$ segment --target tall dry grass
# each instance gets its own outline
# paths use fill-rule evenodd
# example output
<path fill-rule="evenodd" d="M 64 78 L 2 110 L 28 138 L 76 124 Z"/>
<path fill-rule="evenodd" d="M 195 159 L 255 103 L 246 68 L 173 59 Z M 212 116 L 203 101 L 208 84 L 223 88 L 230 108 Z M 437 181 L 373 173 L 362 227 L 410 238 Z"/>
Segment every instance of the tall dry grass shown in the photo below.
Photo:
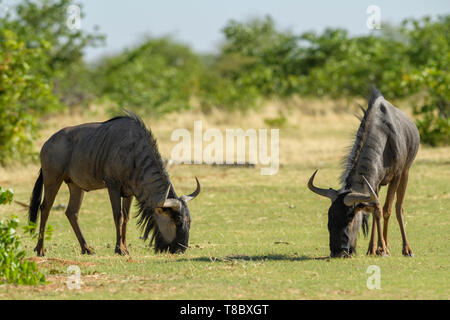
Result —
<path fill-rule="evenodd" d="M 158 140 L 159 148 L 163 157 L 170 158 L 171 151 L 178 142 L 171 140 L 171 135 L 174 130 L 180 128 L 188 129 L 193 135 L 194 121 L 201 120 L 203 132 L 211 128 L 219 129 L 225 138 L 225 129 L 271 129 L 265 120 L 271 120 L 284 117 L 284 123 L 280 126 L 273 127 L 279 129 L 279 146 L 280 162 L 282 166 L 291 165 L 295 166 L 317 168 L 329 166 L 336 167 L 340 165 L 340 161 L 346 154 L 353 141 L 354 135 L 359 125 L 359 121 L 354 114 L 361 115 L 362 111 L 358 109 L 358 104 L 365 106 L 366 102 L 361 100 L 352 102 L 321 99 L 302 99 L 297 97 L 290 100 L 284 101 L 276 100 L 266 103 L 262 108 L 245 112 L 229 112 L 216 109 L 206 114 L 196 108 L 179 113 L 166 115 L 160 118 L 144 117 L 144 122 L 151 129 Z M 43 120 L 40 139 L 35 142 L 37 152 L 52 134 L 65 127 L 88 122 L 104 121 L 112 117 L 105 111 L 107 107 L 100 105 L 93 105 L 88 108 L 71 110 L 49 116 Z M 39 163 L 32 163 L 24 164 L 14 163 L 5 168 L 0 168 L 0 185 L 6 186 L 13 182 L 21 182 L 28 181 L 32 172 L 33 178 L 39 167 Z M 440 160 L 449 161 L 450 147 L 433 148 L 421 146 L 416 161 L 436 161 Z M 408 100 L 398 104 L 406 113 L 411 114 L 411 110 Z M 204 143 L 203 148 L 208 144 Z"/>

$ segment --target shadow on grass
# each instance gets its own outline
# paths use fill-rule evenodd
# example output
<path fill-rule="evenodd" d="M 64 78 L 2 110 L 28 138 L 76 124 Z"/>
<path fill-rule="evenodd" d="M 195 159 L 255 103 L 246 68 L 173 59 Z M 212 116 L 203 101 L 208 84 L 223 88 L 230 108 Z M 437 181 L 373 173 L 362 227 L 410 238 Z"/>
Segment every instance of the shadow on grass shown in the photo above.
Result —
<path fill-rule="evenodd" d="M 265 255 L 253 255 L 255 256 L 247 255 L 228 255 L 223 257 L 207 256 L 200 257 L 186 258 L 177 259 L 178 262 L 188 261 L 211 262 L 222 262 L 245 261 L 301 261 L 324 260 L 329 261 L 330 257 L 323 256 L 319 257 L 312 257 L 303 255 L 301 256 L 297 256 L 277 254 L 269 254 Z"/>

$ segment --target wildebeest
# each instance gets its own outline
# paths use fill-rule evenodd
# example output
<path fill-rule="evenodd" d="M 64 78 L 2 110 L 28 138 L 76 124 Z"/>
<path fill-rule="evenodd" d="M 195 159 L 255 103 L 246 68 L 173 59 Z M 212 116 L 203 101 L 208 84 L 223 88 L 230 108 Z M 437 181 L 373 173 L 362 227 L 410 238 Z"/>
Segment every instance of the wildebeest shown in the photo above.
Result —
<path fill-rule="evenodd" d="M 70 199 L 65 213 L 75 233 L 81 247 L 82 253 L 93 254 L 94 252 L 88 245 L 80 229 L 78 222 L 78 215 L 84 192 L 104 188 L 108 189 L 116 230 L 116 241 L 115 252 L 119 254 L 128 254 L 126 243 L 126 229 L 133 197 L 137 198 L 139 209 L 138 225 L 142 228 L 144 240 L 153 232 L 150 243 L 154 243 L 155 251 L 184 252 L 188 245 L 191 218 L 187 203 L 200 193 L 200 184 L 196 177 L 197 187 L 192 194 L 178 197 L 170 180 L 158 150 L 156 140 L 140 118 L 132 113 L 126 111 L 126 115 L 117 117 L 104 122 L 87 123 L 62 129 L 49 138 L 43 146 L 40 154 L 41 162 L 41 170 L 32 193 L 29 211 L 29 220 L 36 223 L 39 206 L 41 210 L 41 215 L 38 241 L 35 250 L 38 256 L 44 256 L 44 238 L 45 226 L 56 195 L 62 183 L 66 182 L 70 192 Z M 42 191 L 44 187 L 44 198 L 41 205 Z"/>
<path fill-rule="evenodd" d="M 420 138 L 417 128 L 414 123 L 407 115 L 387 101 L 376 88 L 372 87 L 371 98 L 365 111 L 352 148 L 344 163 L 345 167 L 341 179 L 341 186 L 340 190 L 317 188 L 313 183 L 317 170 L 308 181 L 308 187 L 313 192 L 331 199 L 332 203 L 328 213 L 328 226 L 330 237 L 330 249 L 332 257 L 349 256 L 355 251 L 357 237 L 361 226 L 367 233 L 367 222 L 368 214 L 373 213 L 373 220 L 371 236 L 367 255 L 382 255 L 389 254 L 388 237 L 388 223 L 395 194 L 397 194 L 396 213 L 403 241 L 402 253 L 406 256 L 412 256 L 413 252 L 408 242 L 404 226 L 403 205 L 410 167 L 414 160 L 419 147 Z M 378 198 L 378 191 L 383 185 L 388 185 L 386 201 L 382 209 Z M 378 234 L 378 243 L 375 242 L 375 227 Z M 383 232 L 381 225 L 381 215 L 384 223 Z"/>

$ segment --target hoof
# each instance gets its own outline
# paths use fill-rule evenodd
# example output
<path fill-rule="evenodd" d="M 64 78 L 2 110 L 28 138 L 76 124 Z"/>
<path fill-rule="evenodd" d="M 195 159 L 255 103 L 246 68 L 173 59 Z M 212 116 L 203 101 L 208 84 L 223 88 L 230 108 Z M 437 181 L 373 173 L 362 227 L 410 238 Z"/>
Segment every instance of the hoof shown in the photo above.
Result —
<path fill-rule="evenodd" d="M 84 254 L 91 255 L 95 255 L 95 251 L 90 248 L 85 248 L 84 250 L 83 248 L 81 253 Z"/>
<path fill-rule="evenodd" d="M 405 253 L 404 251 L 403 256 L 408 257 L 414 257 L 414 253 L 413 252 Z"/>
<path fill-rule="evenodd" d="M 41 248 L 36 247 L 34 250 L 36 253 L 38 257 L 44 257 L 45 255 L 45 251 L 46 251 L 45 249 L 41 247 Z"/>
<path fill-rule="evenodd" d="M 409 246 L 405 247 L 404 247 L 402 251 L 402 254 L 407 257 L 414 257 L 414 253 L 413 252 Z"/>
<path fill-rule="evenodd" d="M 129 256 L 129 253 L 127 249 L 125 248 L 116 247 L 115 249 L 115 253 L 119 255 L 128 256 Z"/>
<path fill-rule="evenodd" d="M 376 252 L 376 255 L 379 256 L 386 257 L 384 256 L 389 256 L 389 254 L 388 250 L 382 248 L 378 248 Z"/>

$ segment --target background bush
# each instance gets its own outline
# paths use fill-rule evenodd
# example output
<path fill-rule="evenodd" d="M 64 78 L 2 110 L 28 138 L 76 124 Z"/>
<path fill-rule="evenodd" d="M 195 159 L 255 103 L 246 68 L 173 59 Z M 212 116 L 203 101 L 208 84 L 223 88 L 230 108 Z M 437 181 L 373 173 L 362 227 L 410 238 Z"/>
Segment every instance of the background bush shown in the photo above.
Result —
<path fill-rule="evenodd" d="M 109 106 L 111 113 L 116 114 L 122 107 L 143 114 L 158 116 L 171 112 L 179 112 L 198 104 L 204 112 L 217 108 L 228 110 L 245 110 L 258 107 L 265 100 L 273 98 L 288 98 L 295 95 L 350 100 L 357 97 L 367 97 L 371 85 L 375 84 L 390 101 L 415 96 L 414 111 L 422 142 L 433 145 L 449 145 L 449 109 L 450 15 L 435 18 L 407 19 L 399 26 L 387 25 L 364 36 L 350 36 L 345 29 L 329 28 L 320 33 L 311 31 L 297 34 L 289 30 L 281 30 L 270 16 L 243 21 L 230 20 L 222 29 L 224 40 L 215 54 L 201 55 L 194 52 L 188 46 L 168 37 L 148 37 L 136 45 L 118 54 L 102 58 L 95 63 L 87 64 L 83 58 L 83 51 L 86 47 L 103 45 L 105 38 L 96 28 L 91 33 L 66 27 L 68 5 L 73 3 L 69 0 L 44 0 L 38 1 L 22 0 L 7 14 L 0 18 L 0 165 L 12 159 L 26 159 L 37 152 L 31 145 L 36 137 L 40 117 L 49 112 L 61 110 L 66 106 L 71 107 L 101 102 Z"/>
<path fill-rule="evenodd" d="M 71 1 L 67 0 L 51 1 L 32 1 L 26 0 L 19 3 L 4 15 L 0 17 L 0 164 L 4 164 L 11 159 L 18 160 L 28 159 L 36 153 L 33 143 L 36 137 L 40 117 L 50 112 L 61 110 L 65 104 L 80 103 L 92 94 L 93 89 L 89 87 L 90 81 L 89 72 L 84 63 L 82 50 L 87 46 L 96 45 L 103 39 L 101 35 L 93 34 L 87 34 L 78 30 L 70 30 L 66 25 L 67 15 L 66 10 Z"/>
<path fill-rule="evenodd" d="M 36 137 L 37 122 L 40 116 L 48 111 L 57 109 L 60 105 L 52 93 L 52 82 L 41 72 L 46 58 L 43 51 L 48 49 L 50 44 L 42 40 L 37 47 L 30 47 L 12 30 L 0 27 L 0 164 L 4 164 L 8 158 L 21 159 L 32 154 L 32 143 Z"/>
<path fill-rule="evenodd" d="M 450 76 L 449 72 L 450 64 L 450 16 L 441 16 L 435 22 L 428 18 L 421 20 L 405 20 L 402 27 L 403 32 L 407 34 L 408 44 L 406 55 L 409 59 L 412 66 L 412 71 L 404 77 L 404 82 L 415 91 L 423 92 L 424 96 L 423 103 L 414 105 L 414 112 L 417 117 L 416 123 L 419 129 L 423 143 L 429 144 L 433 146 L 440 145 L 448 145 L 450 141 Z"/>
<path fill-rule="evenodd" d="M 195 95 L 198 88 L 198 75 L 201 65 L 199 57 L 192 52 L 189 47 L 175 42 L 169 38 L 154 39 L 150 38 L 137 47 L 126 51 L 119 55 L 105 59 L 100 63 L 95 72 L 96 83 L 98 83 L 98 94 L 114 104 L 113 112 L 117 113 L 122 108 L 134 110 L 140 113 L 158 115 L 170 112 L 183 110 L 189 108 L 191 96 Z"/>

